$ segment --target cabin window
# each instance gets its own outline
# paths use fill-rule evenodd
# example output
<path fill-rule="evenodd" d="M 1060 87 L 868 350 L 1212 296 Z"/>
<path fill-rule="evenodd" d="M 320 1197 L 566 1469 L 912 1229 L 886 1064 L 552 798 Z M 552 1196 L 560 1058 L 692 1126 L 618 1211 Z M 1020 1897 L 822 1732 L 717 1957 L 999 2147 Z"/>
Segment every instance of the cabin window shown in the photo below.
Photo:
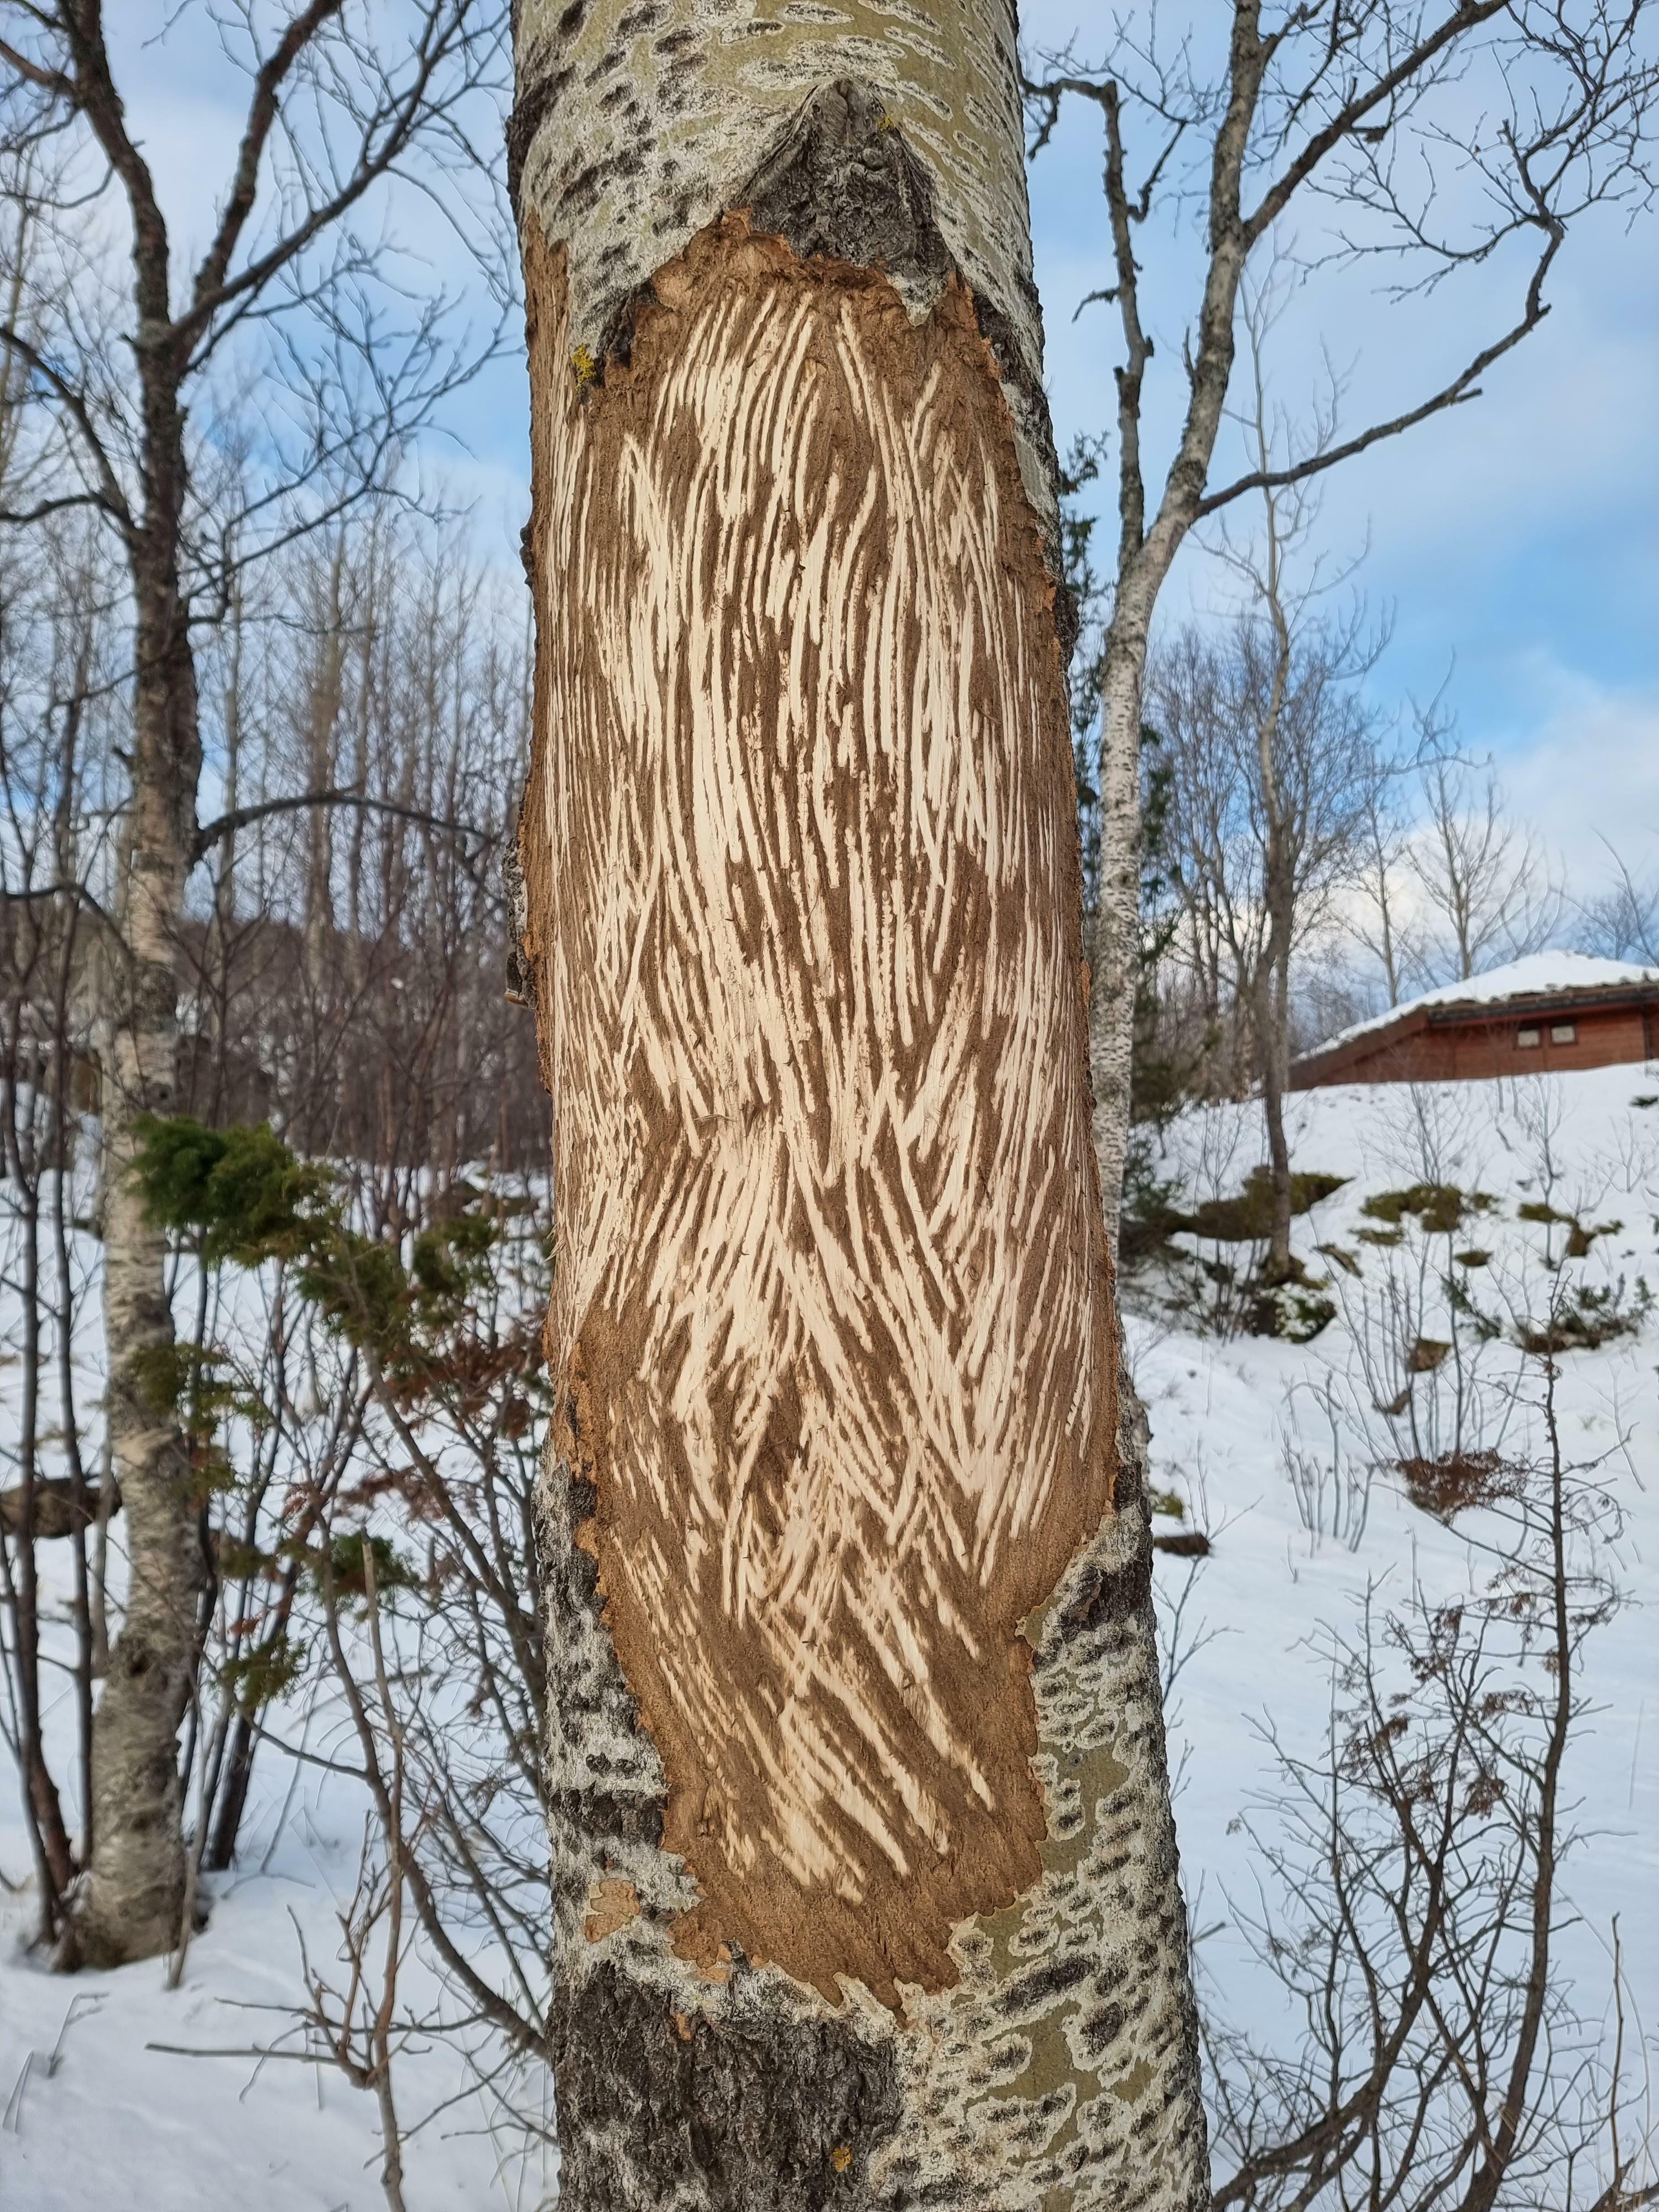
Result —
<path fill-rule="evenodd" d="M 1576 1039 L 1576 1024 L 1571 1022 L 1553 1024 L 1551 1030 L 1552 1042 L 1558 1044 L 1572 1043 Z"/>
<path fill-rule="evenodd" d="M 1535 1048 L 1540 1046 L 1541 1033 L 1538 1027 L 1522 1027 L 1516 1031 L 1516 1048 L 1522 1049 Z"/>

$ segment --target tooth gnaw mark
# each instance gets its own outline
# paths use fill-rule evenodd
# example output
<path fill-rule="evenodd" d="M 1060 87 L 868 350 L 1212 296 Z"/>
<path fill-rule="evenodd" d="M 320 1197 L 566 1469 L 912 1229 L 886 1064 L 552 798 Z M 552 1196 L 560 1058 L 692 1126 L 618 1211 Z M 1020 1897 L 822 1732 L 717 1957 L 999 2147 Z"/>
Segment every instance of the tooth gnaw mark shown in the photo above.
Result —
<path fill-rule="evenodd" d="M 951 1929 L 1031 1887 L 1045 1826 L 1024 1621 L 1109 1508 L 1115 1419 L 1111 1301 L 1089 1124 L 1072 758 L 1051 591 L 994 365 L 959 283 L 917 325 L 878 273 L 794 255 L 735 216 L 716 224 L 658 276 L 626 362 L 585 389 L 565 372 L 559 263 L 544 252 L 532 300 L 548 366 L 536 430 L 541 616 L 538 748 L 523 837 L 532 959 L 555 1113 L 558 1263 L 548 1349 L 572 1409 L 560 1449 L 596 1492 L 595 1532 L 608 1624 L 670 1785 L 665 1844 L 684 1857 L 703 1900 L 680 1930 L 689 1956 L 732 1942 L 836 1996 L 844 1975 L 895 2003 L 898 1984 L 949 1984 Z"/>

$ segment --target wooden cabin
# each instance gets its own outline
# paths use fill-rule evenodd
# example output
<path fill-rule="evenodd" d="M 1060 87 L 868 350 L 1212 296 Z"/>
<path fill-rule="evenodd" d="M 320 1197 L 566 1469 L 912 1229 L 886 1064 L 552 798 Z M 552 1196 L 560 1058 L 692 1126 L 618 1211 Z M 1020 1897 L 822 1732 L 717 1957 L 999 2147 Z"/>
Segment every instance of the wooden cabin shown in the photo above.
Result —
<path fill-rule="evenodd" d="M 1292 1063 L 1289 1081 L 1293 1091 L 1350 1084 L 1474 1080 L 1659 1060 L 1659 969 L 1563 951 L 1527 957 L 1495 971 L 1431 991 L 1376 1019 L 1356 1026 Z"/>

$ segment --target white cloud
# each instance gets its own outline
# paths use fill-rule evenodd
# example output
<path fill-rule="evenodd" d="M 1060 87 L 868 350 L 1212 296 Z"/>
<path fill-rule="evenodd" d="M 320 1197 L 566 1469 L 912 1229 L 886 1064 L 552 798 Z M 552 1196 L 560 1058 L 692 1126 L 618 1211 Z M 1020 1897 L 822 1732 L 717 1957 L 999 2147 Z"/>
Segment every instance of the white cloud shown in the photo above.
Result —
<path fill-rule="evenodd" d="M 1616 849 L 1639 878 L 1659 871 L 1659 685 L 1623 688 L 1605 684 L 1586 672 L 1540 663 L 1534 671 L 1540 714 L 1532 730 L 1501 744 L 1498 766 L 1513 811 L 1536 828 L 1565 863 L 1570 888 L 1578 896 L 1593 890 L 1609 872 L 1608 845 Z"/>

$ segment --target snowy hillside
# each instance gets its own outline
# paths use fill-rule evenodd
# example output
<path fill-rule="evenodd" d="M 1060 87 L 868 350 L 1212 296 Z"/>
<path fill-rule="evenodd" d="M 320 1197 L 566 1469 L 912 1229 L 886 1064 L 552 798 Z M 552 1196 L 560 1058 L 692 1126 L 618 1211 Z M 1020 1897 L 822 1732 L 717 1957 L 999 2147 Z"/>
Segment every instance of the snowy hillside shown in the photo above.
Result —
<path fill-rule="evenodd" d="M 1133 1373 L 1149 1408 L 1158 1533 L 1188 1542 L 1159 1557 L 1182 1860 L 1208 2008 L 1282 2048 L 1297 2022 L 1247 1942 L 1275 1790 L 1268 1723 L 1288 1752 L 1317 1760 L 1333 1705 L 1328 1640 L 1413 1596 L 1455 1602 L 1486 1586 L 1504 1500 L 1438 1515 L 1400 1468 L 1488 1452 L 1505 1468 L 1547 1456 L 1551 1416 L 1577 1480 L 1608 1498 L 1595 1559 L 1626 1601 L 1583 1644 L 1587 1713 L 1573 1735 L 1563 1781 L 1581 1844 L 1568 1856 L 1563 1955 L 1593 2033 L 1611 2020 L 1613 1920 L 1618 1923 L 1626 1986 L 1659 2029 L 1659 1662 L 1651 1607 L 1659 1589 L 1659 1328 L 1647 1287 L 1659 1288 L 1659 1073 L 1636 1066 L 1510 1084 L 1301 1093 L 1291 1105 L 1297 1171 L 1341 1182 L 1296 1218 L 1294 1248 L 1305 1266 L 1305 1341 L 1270 1340 L 1237 1330 L 1249 1243 L 1180 1226 L 1129 1278 L 1127 1331 Z M 262 1755 L 236 1869 L 210 1880 L 211 1916 L 173 1991 L 158 1964 L 64 1980 L 22 1954 L 28 1862 L 10 1765 L 0 1772 L 0 2199 L 8 2212 L 149 2212 L 251 2203 L 264 2212 L 369 2212 L 381 2203 L 378 2110 L 298 2033 L 302 1935 L 313 1962 L 337 1975 L 338 1921 L 357 1881 L 366 1804 L 359 1785 L 333 1769 L 348 1736 L 327 1704 L 272 1716 L 270 1728 L 303 1756 Z M 477 2085 L 498 2053 L 478 2028 L 470 2066 L 451 2040 L 415 2037 L 398 2063 L 409 2208 L 534 2206 L 551 2196 L 551 2165 Z M 1258 1108 L 1192 1110 L 1170 1130 L 1151 1164 L 1170 1218 L 1237 1229 L 1225 1210 L 1263 1157 Z M 409 1965 L 403 1997 L 416 2014 L 443 2001 L 420 1956 Z M 88 1309 L 76 1352 L 94 1380 L 98 1330 Z M 15 1419 L 16 1358 L 0 1374 Z M 520 2107 L 545 2089 L 520 2075 Z"/>
<path fill-rule="evenodd" d="M 1612 2018 L 1612 1929 L 1617 1913 L 1626 1984 L 1659 2027 L 1659 1655 L 1651 1607 L 1659 1592 L 1659 1327 L 1649 1311 L 1648 1285 L 1659 1289 L 1659 1080 L 1636 1066 L 1513 1083 L 1348 1087 L 1301 1094 L 1291 1103 L 1292 1158 L 1298 1173 L 1346 1179 L 1295 1222 L 1294 1247 L 1338 1312 L 1307 1344 L 1194 1334 L 1192 1277 L 1144 1270 L 1131 1294 L 1128 1339 L 1137 1385 L 1150 1405 L 1152 1484 L 1185 1502 L 1184 1525 L 1209 1531 L 1214 1548 L 1195 1568 L 1175 1558 L 1158 1563 L 1167 1618 L 1191 1574 L 1179 1635 L 1188 1651 L 1172 1695 L 1172 1759 L 1186 1760 L 1177 1810 L 1186 1882 L 1211 2003 L 1283 2045 L 1290 2028 L 1281 1991 L 1252 1964 L 1233 1905 L 1255 1905 L 1255 1845 L 1235 1824 L 1275 1771 L 1261 1730 L 1268 1719 L 1290 1748 L 1316 1757 L 1330 1705 L 1329 1629 L 1352 1633 L 1364 1607 L 1405 1601 L 1415 1580 L 1431 1600 L 1461 1600 L 1486 1580 L 1495 1514 L 1459 1514 L 1451 1527 L 1411 1502 L 1393 1460 L 1449 1447 L 1461 1396 L 1468 1440 L 1520 1461 L 1542 1449 L 1544 1360 L 1516 1343 L 1553 1310 L 1567 1337 L 1612 1329 L 1600 1346 L 1562 1350 L 1553 1364 L 1563 1451 L 1583 1483 L 1610 1493 L 1603 1566 L 1626 1601 L 1585 1643 L 1586 1717 L 1574 1735 L 1564 1781 L 1580 1844 L 1563 1870 L 1570 1918 L 1561 1948 L 1581 2014 L 1597 2027 Z M 1263 1155 L 1258 1109 L 1246 1105 L 1188 1114 L 1162 1146 L 1158 1172 L 1180 1180 L 1188 1207 L 1236 1192 Z M 1223 1268 L 1247 1248 L 1182 1234 L 1174 1249 Z M 1398 1198 L 1438 1187 L 1466 1199 L 1412 1212 Z M 1413 1346 L 1452 1342 L 1436 1369 L 1412 1375 Z M 1502 1325 L 1484 1342 L 1470 1316 Z M 1407 1382 L 1414 1401 L 1388 1419 Z M 1468 1303 L 1455 1313 L 1447 1276 Z"/>

